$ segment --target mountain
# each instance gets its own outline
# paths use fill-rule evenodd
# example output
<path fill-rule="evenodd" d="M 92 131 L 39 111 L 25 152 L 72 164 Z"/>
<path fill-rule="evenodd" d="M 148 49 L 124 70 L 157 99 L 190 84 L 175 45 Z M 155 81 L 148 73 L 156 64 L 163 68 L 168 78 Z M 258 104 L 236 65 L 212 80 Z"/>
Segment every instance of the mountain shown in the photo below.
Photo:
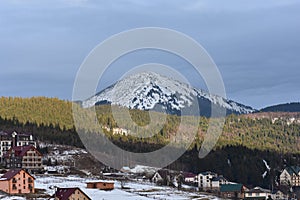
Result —
<path fill-rule="evenodd" d="M 300 104 L 299 102 L 295 102 L 293 103 L 289 103 L 276 105 L 267 107 L 260 110 L 262 112 L 300 112 Z"/>
<path fill-rule="evenodd" d="M 91 107 L 95 105 L 108 104 L 118 105 L 132 109 L 147 110 L 163 110 L 169 114 L 175 114 L 179 115 L 184 114 L 191 114 L 197 107 L 197 100 L 200 110 L 200 115 L 209 117 L 211 114 L 211 108 L 213 104 L 218 112 L 223 108 L 225 108 L 228 114 L 244 114 L 256 111 L 250 107 L 221 97 L 216 95 L 210 94 L 200 89 L 192 88 L 188 84 L 151 72 L 144 72 L 128 76 L 90 98 L 82 102 L 82 106 L 85 108 Z M 197 115 L 199 115 L 198 111 Z"/>

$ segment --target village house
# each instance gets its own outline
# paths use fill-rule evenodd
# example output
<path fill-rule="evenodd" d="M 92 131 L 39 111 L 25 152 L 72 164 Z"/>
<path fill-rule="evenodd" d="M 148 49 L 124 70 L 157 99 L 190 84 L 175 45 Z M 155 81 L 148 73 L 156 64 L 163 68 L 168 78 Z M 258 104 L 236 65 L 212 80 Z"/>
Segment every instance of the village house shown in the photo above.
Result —
<path fill-rule="evenodd" d="M 208 172 L 210 171 L 206 172 L 205 172 L 198 174 L 198 187 L 203 190 L 205 191 L 206 190 L 210 190 L 212 187 L 212 178 L 217 177 L 217 174 L 212 172 Z"/>
<path fill-rule="evenodd" d="M 42 165 L 42 154 L 33 146 L 14 146 L 6 152 L 6 153 L 3 157 L 4 165 L 8 168 L 14 169 L 15 168 L 22 168 L 28 170 L 32 172 L 36 172 L 42 170 L 43 166 Z"/>
<path fill-rule="evenodd" d="M 151 180 L 152 182 L 157 184 L 158 185 L 172 185 L 171 180 L 171 175 L 169 171 L 164 169 L 162 169 L 155 172 L 156 173 L 152 176 Z"/>
<path fill-rule="evenodd" d="M 90 200 L 92 199 L 79 188 L 75 187 L 77 188 L 57 188 L 55 193 L 54 196 L 55 200 Z"/>
<path fill-rule="evenodd" d="M 254 188 L 249 190 L 245 192 L 245 200 L 264 200 L 269 198 L 270 196 L 271 198 L 271 191 L 266 189 L 264 189 L 260 187 L 256 187 Z"/>
<path fill-rule="evenodd" d="M 36 147 L 36 143 L 33 139 L 33 136 L 30 134 L 24 133 L 20 133 L 14 132 L 10 133 L 2 131 L 0 131 L 0 157 L 2 158 L 3 156 L 11 147 L 16 146 L 22 146 L 31 145 Z"/>
<path fill-rule="evenodd" d="M 35 178 L 29 174 L 29 173 L 22 169 L 14 169 L 16 170 L 11 170 L 5 173 L 0 179 L 0 190 L 6 193 L 11 194 L 24 194 L 33 193 L 35 192 L 34 187 L 34 182 Z"/>
<path fill-rule="evenodd" d="M 186 173 L 183 173 L 184 178 L 184 182 L 187 183 L 197 183 L 198 181 L 198 176 L 194 174 L 189 172 L 184 172 Z"/>
<path fill-rule="evenodd" d="M 280 190 L 274 190 L 271 195 L 271 198 L 274 200 L 287 200 L 289 199 L 288 194 L 286 191 Z"/>
<path fill-rule="evenodd" d="M 220 189 L 220 185 L 228 184 L 228 182 L 226 178 L 224 178 L 221 174 L 220 176 L 214 177 L 211 179 L 211 190 L 219 191 Z"/>
<path fill-rule="evenodd" d="M 224 185 L 220 185 L 220 194 L 223 198 L 230 199 L 244 199 L 244 195 L 245 187 L 241 184 L 222 184 Z"/>
<path fill-rule="evenodd" d="M 108 190 L 113 190 L 114 188 L 114 182 L 112 181 L 96 181 L 94 182 L 87 182 L 87 188 L 92 189 Z"/>
<path fill-rule="evenodd" d="M 298 166 L 293 166 L 289 167 L 286 167 L 282 172 L 280 175 L 280 183 L 281 185 L 296 186 L 300 186 L 300 167 Z"/>
<path fill-rule="evenodd" d="M 228 183 L 227 179 L 226 179 L 221 175 L 215 174 L 217 173 L 209 172 L 203 172 L 198 175 L 198 180 L 197 178 L 198 184 L 199 189 L 201 189 L 205 191 L 212 190 L 219 191 L 220 189 L 220 185 L 222 184 L 226 184 Z"/>

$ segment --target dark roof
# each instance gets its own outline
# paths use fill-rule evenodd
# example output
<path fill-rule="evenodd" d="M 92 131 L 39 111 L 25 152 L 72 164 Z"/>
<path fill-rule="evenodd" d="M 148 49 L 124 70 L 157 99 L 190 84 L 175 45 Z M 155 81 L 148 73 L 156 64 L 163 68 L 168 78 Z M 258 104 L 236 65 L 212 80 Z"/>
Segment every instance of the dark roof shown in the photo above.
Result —
<path fill-rule="evenodd" d="M 185 178 L 192 178 L 198 176 L 190 172 L 184 172 L 183 174 Z"/>
<path fill-rule="evenodd" d="M 287 172 L 291 175 L 295 174 L 298 175 L 300 171 L 300 167 L 298 166 L 289 166 L 291 167 L 287 167 L 285 168 Z"/>
<path fill-rule="evenodd" d="M 9 180 L 11 179 L 23 169 L 13 169 L 15 170 L 11 170 L 5 173 L 1 178 L 5 178 Z"/>
<path fill-rule="evenodd" d="M 10 170 L 4 174 L 1 178 L 6 178 L 8 180 L 12 179 L 13 177 L 22 171 L 26 172 L 26 173 L 32 177 L 34 180 L 35 178 L 34 177 L 29 174 L 29 173 L 22 169 L 12 169 L 14 170 Z"/>
<path fill-rule="evenodd" d="M 29 145 L 27 146 L 16 146 L 12 147 L 8 152 L 5 152 L 7 153 L 3 156 L 7 158 L 11 153 L 12 150 L 14 150 L 16 158 L 17 157 L 23 157 L 27 152 L 28 151 L 32 149 L 34 149 L 38 154 L 43 155 L 33 146 Z"/>
<path fill-rule="evenodd" d="M 57 188 L 57 191 L 55 193 L 55 197 L 59 199 L 60 200 L 68 200 L 69 197 L 77 190 L 78 190 L 82 193 L 86 195 L 89 200 L 92 200 L 81 190 L 79 189 L 81 188 Z"/>
<path fill-rule="evenodd" d="M 205 171 L 207 172 L 203 172 L 199 174 L 206 175 L 212 175 L 217 176 L 217 173 L 211 172 L 209 171 Z"/>
<path fill-rule="evenodd" d="M 243 187 L 243 185 L 241 184 L 221 184 L 220 187 L 220 192 L 241 192 Z"/>
<path fill-rule="evenodd" d="M 217 176 L 219 177 L 214 177 L 210 180 L 215 181 L 221 181 L 219 180 L 228 181 L 222 176 Z"/>

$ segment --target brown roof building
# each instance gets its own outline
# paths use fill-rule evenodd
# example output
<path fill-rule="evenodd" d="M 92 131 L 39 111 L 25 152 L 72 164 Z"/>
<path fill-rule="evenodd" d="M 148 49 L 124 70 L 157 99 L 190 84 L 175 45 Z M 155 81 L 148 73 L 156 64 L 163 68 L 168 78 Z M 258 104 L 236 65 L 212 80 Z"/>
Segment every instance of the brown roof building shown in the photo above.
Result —
<path fill-rule="evenodd" d="M 22 169 L 17 169 L 15 170 L 11 170 L 4 174 L 0 179 L 0 190 L 9 194 L 23 194 L 34 193 L 34 182 L 35 178 L 29 174 L 29 173 Z"/>
<path fill-rule="evenodd" d="M 91 200 L 91 198 L 84 193 L 80 188 L 57 188 L 57 190 L 54 195 L 55 200 L 75 200 L 73 199 L 80 200 Z"/>
<path fill-rule="evenodd" d="M 104 181 L 97 181 L 93 182 L 88 182 L 87 184 L 87 188 L 93 189 L 108 190 L 113 190 L 114 188 L 114 182 Z"/>
<path fill-rule="evenodd" d="M 4 156 L 4 163 L 7 168 L 15 169 L 16 168 L 21 168 L 26 169 L 30 171 L 38 171 L 42 169 L 42 154 L 33 146 L 13 146 Z"/>

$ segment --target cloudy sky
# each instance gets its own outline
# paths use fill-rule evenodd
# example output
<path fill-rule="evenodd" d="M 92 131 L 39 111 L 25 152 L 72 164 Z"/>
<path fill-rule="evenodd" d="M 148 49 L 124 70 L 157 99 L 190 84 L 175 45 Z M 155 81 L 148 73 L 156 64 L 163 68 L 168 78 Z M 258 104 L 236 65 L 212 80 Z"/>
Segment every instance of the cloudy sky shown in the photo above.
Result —
<path fill-rule="evenodd" d="M 94 47 L 112 35 L 130 29 L 142 27 L 161 27 L 177 30 L 193 38 L 205 48 L 217 65 L 223 78 L 228 98 L 256 108 L 279 103 L 300 101 L 300 0 L 244 0 L 200 0 L 196 1 L 176 0 L 163 1 L 159 0 L 126 0 L 104 1 L 76 0 L 5 0 L 0 2 L 0 96 L 20 96 L 24 97 L 41 96 L 58 97 L 62 99 L 71 99 L 73 85 L 78 69 L 85 58 Z M 156 62 L 176 66 L 183 74 L 188 76 L 189 68 L 180 60 L 164 53 L 150 52 L 142 52 L 123 60 L 123 64 L 135 66 L 144 62 Z M 112 84 L 117 76 L 104 80 L 102 87 Z M 192 84 L 201 88 L 201 81 L 191 80 Z M 116 65 L 111 71 L 118 72 Z"/>

